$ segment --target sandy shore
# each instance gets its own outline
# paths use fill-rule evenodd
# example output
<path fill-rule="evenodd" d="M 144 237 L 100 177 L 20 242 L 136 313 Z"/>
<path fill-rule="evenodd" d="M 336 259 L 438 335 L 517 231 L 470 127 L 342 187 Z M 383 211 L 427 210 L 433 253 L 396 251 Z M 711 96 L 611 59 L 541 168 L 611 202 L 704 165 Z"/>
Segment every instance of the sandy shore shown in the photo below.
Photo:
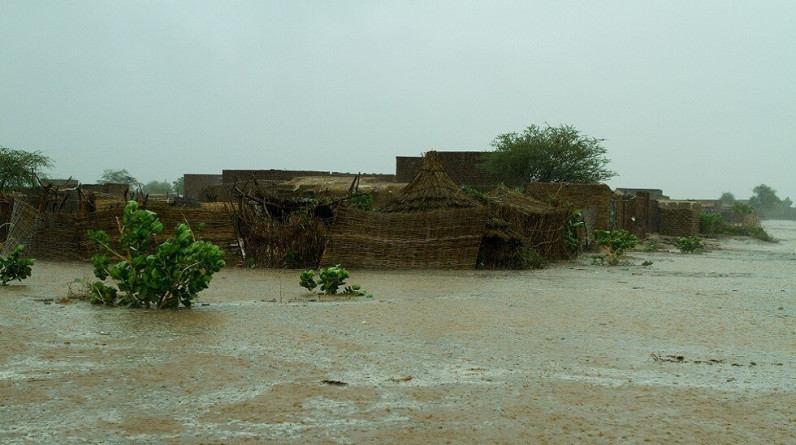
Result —
<path fill-rule="evenodd" d="M 38 262 L 32 278 L 0 289 L 0 443 L 612 443 L 793 443 L 796 429 L 796 223 L 771 220 L 763 226 L 782 242 L 773 244 L 747 239 L 722 239 L 705 255 L 632 251 L 629 266 L 593 266 L 588 255 L 538 271 L 458 271 L 402 272 L 353 271 L 349 283 L 359 283 L 376 297 L 351 299 L 310 296 L 298 284 L 299 271 L 223 269 L 194 308 L 162 312 L 99 307 L 84 302 L 58 303 L 81 279 L 92 277 L 89 264 Z"/>

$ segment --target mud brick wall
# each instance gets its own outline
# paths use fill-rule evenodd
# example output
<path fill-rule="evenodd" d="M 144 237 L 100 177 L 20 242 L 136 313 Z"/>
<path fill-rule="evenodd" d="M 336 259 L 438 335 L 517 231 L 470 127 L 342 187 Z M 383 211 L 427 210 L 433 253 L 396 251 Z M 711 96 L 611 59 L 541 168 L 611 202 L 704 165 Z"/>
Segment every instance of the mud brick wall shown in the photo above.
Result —
<path fill-rule="evenodd" d="M 197 200 L 201 199 L 201 193 L 204 188 L 220 184 L 222 181 L 222 176 L 217 174 L 184 174 L 184 197 L 188 199 Z"/>
<path fill-rule="evenodd" d="M 274 181 L 289 181 L 297 177 L 311 176 L 316 177 L 330 176 L 333 177 L 353 176 L 357 173 L 351 173 L 320 171 L 286 170 L 280 170 L 271 169 L 267 170 L 222 170 L 222 181 L 224 184 L 245 181 L 253 177 L 259 180 Z M 377 174 L 363 173 L 362 176 L 372 177 L 387 182 L 394 182 L 395 176 L 391 174 Z"/>
<path fill-rule="evenodd" d="M 654 200 L 650 199 L 648 203 L 647 208 L 647 233 L 659 233 L 660 225 L 660 218 L 659 213 L 658 200 Z"/>
<path fill-rule="evenodd" d="M 501 182 L 500 177 L 487 172 L 481 167 L 486 158 L 487 152 L 437 152 L 442 163 L 443 168 L 448 175 L 456 184 L 476 187 L 481 186 L 493 186 Z M 396 157 L 396 170 L 395 181 L 401 183 L 409 183 L 420 170 L 423 162 L 421 157 Z"/>
<path fill-rule="evenodd" d="M 88 192 L 101 193 L 114 196 L 122 199 L 126 190 L 129 194 L 134 191 L 135 187 L 128 184 L 123 184 L 109 183 L 107 184 L 85 184 L 81 185 L 83 192 Z"/>
<path fill-rule="evenodd" d="M 701 206 L 699 202 L 677 201 L 659 201 L 658 205 L 659 209 L 660 226 L 659 231 L 660 235 L 679 236 L 688 236 L 697 235 L 699 231 L 699 222 L 701 210 Z"/>
<path fill-rule="evenodd" d="M 614 212 L 611 227 L 616 230 L 626 230 L 641 239 L 645 239 L 647 235 L 650 201 L 648 192 L 636 192 L 634 196 L 627 196 L 615 195 L 612 203 Z"/>
<path fill-rule="evenodd" d="M 543 183 L 536 182 L 529 185 L 524 192 L 545 203 L 552 198 L 569 201 L 579 210 L 585 214 L 589 214 L 593 220 L 593 227 L 586 227 L 589 234 L 594 230 L 611 230 L 610 212 L 613 193 L 607 185 L 601 184 Z M 591 223 L 587 220 L 587 226 Z"/>

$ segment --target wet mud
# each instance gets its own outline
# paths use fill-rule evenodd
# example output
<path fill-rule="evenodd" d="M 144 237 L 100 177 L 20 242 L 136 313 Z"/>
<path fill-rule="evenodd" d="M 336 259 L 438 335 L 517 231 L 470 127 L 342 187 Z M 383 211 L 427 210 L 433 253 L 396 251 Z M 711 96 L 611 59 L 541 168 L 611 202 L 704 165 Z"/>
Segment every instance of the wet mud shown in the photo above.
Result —
<path fill-rule="evenodd" d="M 775 245 L 745 238 L 717 240 L 706 254 L 685 255 L 675 251 L 631 252 L 628 266 L 592 266 L 589 255 L 539 271 L 352 271 L 349 283 L 360 283 L 374 298 L 320 297 L 298 286 L 298 272 L 227 268 L 218 274 L 193 309 L 153 311 L 100 307 L 63 298 L 92 276 L 89 264 L 38 262 L 30 279 L 0 289 L 0 443 L 613 443 L 617 442 L 790 443 L 796 435 L 796 234 L 794 222 L 771 221 L 764 227 L 781 242 Z"/>

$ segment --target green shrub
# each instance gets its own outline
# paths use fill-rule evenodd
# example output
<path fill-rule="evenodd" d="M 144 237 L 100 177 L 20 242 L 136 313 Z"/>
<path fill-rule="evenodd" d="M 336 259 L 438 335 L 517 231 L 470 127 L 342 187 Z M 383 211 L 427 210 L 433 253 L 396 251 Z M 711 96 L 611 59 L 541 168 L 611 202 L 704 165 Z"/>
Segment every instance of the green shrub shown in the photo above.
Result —
<path fill-rule="evenodd" d="M 536 250 L 530 247 L 524 246 L 519 253 L 519 268 L 523 270 L 534 269 L 542 269 L 548 266 L 549 260 Z"/>
<path fill-rule="evenodd" d="M 494 200 L 487 195 L 470 186 L 464 185 L 460 188 L 470 196 L 475 198 L 484 203 L 490 203 Z"/>
<path fill-rule="evenodd" d="M 581 228 L 586 226 L 581 212 L 577 210 L 572 210 L 572 213 L 566 221 L 564 233 L 564 241 L 567 248 L 570 253 L 570 255 L 575 256 L 579 253 L 581 246 L 580 239 L 578 235 Z M 570 204 L 567 208 L 574 209 Z"/>
<path fill-rule="evenodd" d="M 174 236 L 158 244 L 156 237 L 164 228 L 154 212 L 138 209 L 136 201 L 129 201 L 126 206 L 121 220 L 117 220 L 119 227 L 119 237 L 115 244 L 105 231 L 88 231 L 88 236 L 102 252 L 91 257 L 95 276 L 102 281 L 109 277 L 116 281 L 116 288 L 99 281 L 92 284 L 92 303 L 137 307 L 175 308 L 182 304 L 189 307 L 200 291 L 208 287 L 213 274 L 225 266 L 222 249 L 212 243 L 196 240 L 193 233 L 186 224 L 177 224 Z"/>
<path fill-rule="evenodd" d="M 618 257 L 622 256 L 626 250 L 634 248 L 639 242 L 638 238 L 624 229 L 611 231 L 597 230 L 594 231 L 595 242 L 600 246 L 606 247 L 611 255 Z"/>
<path fill-rule="evenodd" d="M 707 235 L 721 235 L 748 236 L 768 242 L 773 242 L 776 240 L 768 234 L 764 229 L 755 225 L 751 224 L 736 225 L 728 223 L 720 214 L 710 214 L 704 212 L 700 214 L 700 228 L 699 233 Z"/>
<path fill-rule="evenodd" d="M 655 241 L 651 241 L 646 245 L 644 246 L 643 250 L 646 252 L 657 252 L 657 251 L 662 249 L 663 247 L 661 244 Z"/>
<path fill-rule="evenodd" d="M 337 294 L 339 289 L 345 285 L 345 281 L 350 275 L 349 271 L 338 264 L 327 268 L 320 268 L 318 276 L 318 282 L 315 281 L 315 275 L 313 270 L 306 270 L 300 276 L 300 286 L 305 287 L 311 292 L 320 285 L 320 292 L 329 295 Z M 344 287 L 343 293 L 349 295 L 362 296 L 366 295 L 366 291 L 357 284 Z"/>
<path fill-rule="evenodd" d="M 696 251 L 704 249 L 703 245 L 700 238 L 696 236 L 690 236 L 688 237 L 679 237 L 675 240 L 674 245 L 683 253 L 692 253 Z"/>
<path fill-rule="evenodd" d="M 350 204 L 362 210 L 367 211 L 372 210 L 373 199 L 372 195 L 366 193 L 362 193 L 353 196 L 348 200 Z"/>
<path fill-rule="evenodd" d="M 307 270 L 300 275 L 300 283 L 299 281 L 300 286 L 307 288 L 311 292 L 319 285 L 314 279 L 314 270 Z"/>
<path fill-rule="evenodd" d="M 19 245 L 4 259 L 0 257 L 0 282 L 3 286 L 7 285 L 9 281 L 16 280 L 21 281 L 31 276 L 32 272 L 32 267 L 35 263 L 35 259 L 26 259 L 20 258 L 21 254 L 25 250 L 25 245 Z"/>
<path fill-rule="evenodd" d="M 592 258 L 592 265 L 606 265 L 615 266 L 620 264 L 620 258 L 614 255 L 593 255 Z"/>
<path fill-rule="evenodd" d="M 729 225 L 720 214 L 714 214 L 703 212 L 700 215 L 699 233 L 707 235 L 715 235 L 724 233 Z"/>
<path fill-rule="evenodd" d="M 295 269 L 301 267 L 304 261 L 303 257 L 300 252 L 295 249 L 290 249 L 286 254 L 284 260 L 284 267 L 290 269 Z"/>
<path fill-rule="evenodd" d="M 621 230 L 608 231 L 600 230 L 594 230 L 595 243 L 600 246 L 607 248 L 609 253 L 606 255 L 593 257 L 593 264 L 607 264 L 613 266 L 618 265 L 622 256 L 626 250 L 634 248 L 639 242 L 638 238 L 627 231 L 628 230 Z"/>
<path fill-rule="evenodd" d="M 733 214 L 741 215 L 754 214 L 754 209 L 748 204 L 740 202 L 735 202 L 732 206 L 731 210 Z"/>

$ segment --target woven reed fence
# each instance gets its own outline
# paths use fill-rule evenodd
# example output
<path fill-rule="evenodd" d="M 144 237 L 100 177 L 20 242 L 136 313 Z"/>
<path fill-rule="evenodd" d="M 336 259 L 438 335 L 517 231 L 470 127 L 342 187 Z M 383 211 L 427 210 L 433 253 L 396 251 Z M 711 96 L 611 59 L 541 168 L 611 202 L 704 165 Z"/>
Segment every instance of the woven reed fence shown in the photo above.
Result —
<path fill-rule="evenodd" d="M 534 182 L 527 187 L 525 192 L 537 199 L 544 201 L 552 199 L 560 202 L 565 200 L 572 204 L 585 215 L 586 231 L 589 235 L 595 230 L 611 230 L 611 201 L 613 193 L 608 185 L 602 184 L 545 183 Z"/>
<path fill-rule="evenodd" d="M 474 269 L 487 215 L 484 208 L 468 209 L 451 209 L 404 213 L 365 212 L 352 208 L 339 208 L 337 212 L 321 262 L 322 266 L 341 264 L 347 268 L 370 269 Z"/>
<path fill-rule="evenodd" d="M 10 225 L 11 218 L 13 211 L 13 206 L 14 198 L 10 196 L 7 196 L 0 192 L 0 243 L 2 243 L 6 238 L 8 234 L 8 229 Z"/>
<path fill-rule="evenodd" d="M 3 247 L 4 256 L 19 244 L 24 244 L 26 248 L 25 255 L 28 257 L 53 260 L 88 260 L 96 251 L 95 246 L 86 236 L 86 230 L 104 230 L 114 238 L 119 234 L 116 218 L 121 216 L 122 209 L 108 210 L 84 214 L 76 214 L 57 212 L 40 212 L 30 205 L 21 200 L 15 200 L 8 237 Z M 215 243 L 225 251 L 226 262 L 238 261 L 240 257 L 235 230 L 229 215 L 224 211 L 187 208 L 164 208 L 157 208 L 158 217 L 164 225 L 164 230 L 157 236 L 158 240 L 164 240 L 173 234 L 175 226 L 180 223 L 187 223 L 194 231 L 197 238 Z M 198 230 L 200 224 L 204 225 L 204 230 Z"/>
<path fill-rule="evenodd" d="M 272 268 L 314 268 L 319 264 L 324 248 L 326 228 L 320 219 L 297 216 L 285 222 L 271 219 L 254 221 L 244 224 L 240 221 L 241 236 L 246 254 L 247 265 L 252 266 Z"/>
<path fill-rule="evenodd" d="M 26 257 L 30 256 L 31 241 L 35 232 L 38 211 L 30 205 L 16 198 L 13 202 L 13 209 L 9 219 L 10 223 L 7 229 L 7 235 L 0 255 L 5 257 L 14 249 L 21 244 L 26 246 L 27 251 L 25 255 Z"/>

